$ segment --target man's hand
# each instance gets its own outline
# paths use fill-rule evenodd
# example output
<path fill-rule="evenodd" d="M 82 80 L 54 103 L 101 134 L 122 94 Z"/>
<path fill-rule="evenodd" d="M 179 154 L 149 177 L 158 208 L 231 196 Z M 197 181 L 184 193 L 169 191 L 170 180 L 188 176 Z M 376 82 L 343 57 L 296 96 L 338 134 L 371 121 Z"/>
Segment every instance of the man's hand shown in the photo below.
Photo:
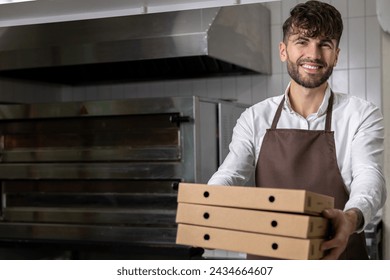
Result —
<path fill-rule="evenodd" d="M 323 259 L 336 260 L 344 251 L 348 243 L 350 235 L 354 233 L 359 225 L 358 226 L 359 218 L 359 210 L 352 209 L 345 212 L 341 210 L 335 209 L 327 209 L 322 212 L 324 217 L 330 219 L 333 229 L 333 235 L 331 239 L 322 243 L 321 250 L 328 250 L 327 254 L 325 255 Z"/>

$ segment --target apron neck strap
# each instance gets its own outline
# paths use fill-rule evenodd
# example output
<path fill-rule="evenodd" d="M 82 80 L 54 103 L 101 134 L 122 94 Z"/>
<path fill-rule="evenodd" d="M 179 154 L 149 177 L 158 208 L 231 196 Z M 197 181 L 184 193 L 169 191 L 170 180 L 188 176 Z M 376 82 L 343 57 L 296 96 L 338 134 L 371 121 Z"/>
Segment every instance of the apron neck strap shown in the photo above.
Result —
<path fill-rule="evenodd" d="M 329 98 L 327 110 L 326 120 L 325 127 L 325 131 L 330 132 L 331 130 L 332 111 L 333 105 L 333 101 L 334 95 L 332 90 Z M 271 129 L 276 129 L 277 124 L 281 115 L 281 114 L 285 100 L 285 96 L 283 96 L 282 100 L 279 105 L 274 117 L 271 127 Z"/>
<path fill-rule="evenodd" d="M 331 130 L 332 113 L 333 103 L 334 95 L 332 90 L 330 96 L 330 98 L 329 96 L 327 111 L 325 127 L 325 131 L 330 132 Z"/>
<path fill-rule="evenodd" d="M 279 105 L 275 114 L 271 127 L 271 129 L 276 129 L 277 124 L 281 115 L 281 114 L 283 107 L 283 106 L 285 102 L 285 96 L 283 96 L 282 100 Z"/>

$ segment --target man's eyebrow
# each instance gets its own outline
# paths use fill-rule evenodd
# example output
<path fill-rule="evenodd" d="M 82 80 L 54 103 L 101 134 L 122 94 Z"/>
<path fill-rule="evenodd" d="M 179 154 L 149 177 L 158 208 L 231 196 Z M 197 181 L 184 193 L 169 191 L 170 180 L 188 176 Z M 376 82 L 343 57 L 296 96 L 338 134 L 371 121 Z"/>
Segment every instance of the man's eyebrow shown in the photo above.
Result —
<path fill-rule="evenodd" d="M 309 41 L 309 38 L 304 36 L 299 36 L 295 38 L 291 41 L 296 41 L 300 40 Z"/>
<path fill-rule="evenodd" d="M 324 38 L 319 40 L 321 41 L 319 42 L 324 43 L 332 43 L 330 44 L 334 45 L 334 43 L 332 39 L 330 38 Z"/>
<path fill-rule="evenodd" d="M 302 35 L 301 35 L 297 37 L 292 39 L 291 41 L 293 41 L 293 42 L 301 40 L 306 41 L 308 41 L 312 38 Z M 327 37 L 324 37 L 319 39 L 320 43 L 332 43 L 330 44 L 334 45 L 334 43 L 332 39 Z"/>

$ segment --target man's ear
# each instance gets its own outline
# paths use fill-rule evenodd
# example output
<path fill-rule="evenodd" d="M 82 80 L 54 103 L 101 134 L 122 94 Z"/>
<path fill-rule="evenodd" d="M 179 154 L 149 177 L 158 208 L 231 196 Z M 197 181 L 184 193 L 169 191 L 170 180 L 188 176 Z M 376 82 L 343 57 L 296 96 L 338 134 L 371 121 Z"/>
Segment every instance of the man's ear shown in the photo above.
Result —
<path fill-rule="evenodd" d="M 279 45 L 279 53 L 281 61 L 284 62 L 287 60 L 287 47 L 285 43 L 284 42 L 280 42 Z"/>

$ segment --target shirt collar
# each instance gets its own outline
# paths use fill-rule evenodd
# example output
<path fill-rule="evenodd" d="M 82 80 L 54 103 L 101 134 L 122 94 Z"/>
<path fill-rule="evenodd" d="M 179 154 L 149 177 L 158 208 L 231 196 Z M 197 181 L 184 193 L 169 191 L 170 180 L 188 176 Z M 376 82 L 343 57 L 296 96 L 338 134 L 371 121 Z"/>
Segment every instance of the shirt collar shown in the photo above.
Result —
<path fill-rule="evenodd" d="M 328 106 L 329 100 L 331 93 L 331 89 L 329 85 L 329 83 L 326 89 L 324 97 L 322 102 L 317 112 L 317 113 L 312 114 L 318 117 L 321 116 L 327 112 L 327 108 Z M 285 98 L 285 102 L 284 107 L 288 109 L 290 113 L 296 113 L 293 109 L 291 105 L 291 104 L 288 93 L 289 93 L 290 85 L 292 83 L 289 83 L 286 89 L 284 94 Z"/>

